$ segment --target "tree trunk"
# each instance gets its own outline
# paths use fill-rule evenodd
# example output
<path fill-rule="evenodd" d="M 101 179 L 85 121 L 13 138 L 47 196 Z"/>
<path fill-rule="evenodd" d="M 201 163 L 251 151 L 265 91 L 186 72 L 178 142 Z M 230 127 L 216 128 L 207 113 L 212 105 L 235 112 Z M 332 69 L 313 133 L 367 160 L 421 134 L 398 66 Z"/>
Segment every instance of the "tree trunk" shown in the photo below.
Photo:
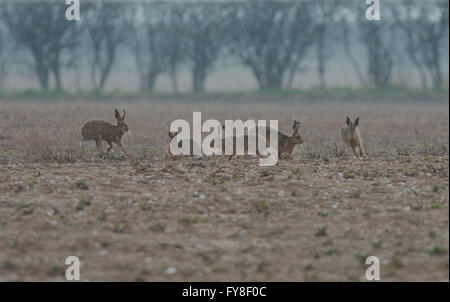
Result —
<path fill-rule="evenodd" d="M 146 81 L 146 90 L 151 90 L 152 92 L 155 88 L 156 81 L 158 74 L 159 73 L 154 72 L 150 72 L 147 74 Z"/>
<path fill-rule="evenodd" d="M 440 66 L 440 61 L 439 50 L 437 47 L 433 47 L 433 54 L 431 68 L 432 72 L 433 88 L 436 89 L 441 89 L 442 87 L 442 74 Z"/>
<path fill-rule="evenodd" d="M 176 72 L 177 72 L 176 68 L 173 64 L 170 68 L 170 76 L 172 85 L 173 93 L 177 94 L 178 92 L 178 87 L 177 76 Z"/>
<path fill-rule="evenodd" d="M 55 81 L 55 86 L 56 90 L 61 90 L 62 88 L 62 83 L 60 71 L 59 65 L 55 66 L 51 69 L 53 69 L 53 73 Z"/>
<path fill-rule="evenodd" d="M 348 32 L 349 32 L 348 26 L 347 26 L 344 31 L 343 37 L 343 41 L 345 52 L 351 63 L 357 75 L 360 82 L 360 84 L 364 85 L 367 83 L 365 78 L 364 77 L 360 66 L 358 62 L 351 51 L 349 36 Z"/>
<path fill-rule="evenodd" d="M 39 82 L 40 85 L 42 89 L 47 90 L 49 89 L 49 71 L 47 67 L 38 59 L 36 63 L 36 72 Z"/>
<path fill-rule="evenodd" d="M 325 54 L 324 43 L 325 45 L 324 36 L 324 31 L 325 30 L 321 29 L 318 34 L 317 47 L 317 52 L 318 70 L 319 84 L 321 88 L 325 88 L 326 87 L 325 76 L 325 63 L 326 57 L 325 59 Z"/>
<path fill-rule="evenodd" d="M 193 70 L 193 91 L 196 92 L 204 92 L 204 84 L 206 77 L 206 72 L 203 66 L 195 66 Z"/>

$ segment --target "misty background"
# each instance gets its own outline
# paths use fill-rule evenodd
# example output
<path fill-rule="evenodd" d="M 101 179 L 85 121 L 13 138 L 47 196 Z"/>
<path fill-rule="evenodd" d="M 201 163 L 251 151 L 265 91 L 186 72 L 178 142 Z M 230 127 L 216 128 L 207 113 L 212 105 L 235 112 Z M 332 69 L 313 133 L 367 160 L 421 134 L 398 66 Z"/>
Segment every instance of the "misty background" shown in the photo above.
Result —
<path fill-rule="evenodd" d="M 80 21 L 69 21 L 64 17 L 67 6 L 64 0 L 34 1 L 16 1 L 0 0 L 0 90 L 11 91 L 30 89 L 80 91 L 100 90 L 147 91 L 170 93 L 187 92 L 304 89 L 315 87 L 375 87 L 381 89 L 396 87 L 436 89 L 448 89 L 449 84 L 449 0 L 380 0 L 381 21 L 368 21 L 364 13 L 368 7 L 363 0 L 267 1 L 106 1 L 80 0 Z"/>

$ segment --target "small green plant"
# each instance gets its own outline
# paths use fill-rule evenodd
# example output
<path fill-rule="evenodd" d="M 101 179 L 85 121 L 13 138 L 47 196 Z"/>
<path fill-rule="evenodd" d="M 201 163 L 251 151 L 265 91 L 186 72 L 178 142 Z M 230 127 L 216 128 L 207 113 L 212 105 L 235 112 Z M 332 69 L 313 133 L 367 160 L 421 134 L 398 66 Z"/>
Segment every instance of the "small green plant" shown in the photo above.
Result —
<path fill-rule="evenodd" d="M 292 168 L 291 171 L 292 174 L 295 175 L 299 174 L 300 172 L 300 168 Z"/>
<path fill-rule="evenodd" d="M 366 265 L 366 259 L 370 256 L 366 253 L 364 252 L 356 252 L 354 255 L 357 261 L 359 262 L 360 266 L 365 267 Z"/>
<path fill-rule="evenodd" d="M 15 192 L 18 193 L 22 191 L 23 191 L 24 187 L 22 183 L 18 183 L 16 187 Z"/>
<path fill-rule="evenodd" d="M 15 270 L 20 266 L 14 262 L 10 260 L 7 260 L 3 262 L 2 266 L 1 266 L 3 270 Z"/>
<path fill-rule="evenodd" d="M 110 244 L 110 242 L 106 240 L 104 240 L 100 242 L 100 245 L 104 248 L 108 247 Z"/>
<path fill-rule="evenodd" d="M 124 232 L 124 231 L 126 227 L 126 225 L 121 223 L 117 224 L 116 223 L 113 227 L 113 231 L 117 233 L 121 233 Z"/>
<path fill-rule="evenodd" d="M 214 267 L 212 270 L 213 273 L 223 273 L 227 272 L 227 268 L 225 267 Z"/>
<path fill-rule="evenodd" d="M 317 236 L 326 236 L 327 234 L 327 226 L 320 226 L 315 234 Z"/>
<path fill-rule="evenodd" d="M 82 190 L 86 190 L 90 188 L 89 187 L 86 182 L 85 180 L 78 180 L 75 184 L 78 188 Z"/>
<path fill-rule="evenodd" d="M 381 241 L 379 239 L 375 238 L 371 241 L 372 246 L 375 248 L 379 248 L 381 245 Z"/>
<path fill-rule="evenodd" d="M 404 175 L 409 177 L 413 177 L 418 175 L 418 172 L 414 170 L 406 170 L 404 174 Z"/>
<path fill-rule="evenodd" d="M 404 265 L 399 256 L 395 255 L 391 258 L 390 264 L 395 268 L 402 268 Z"/>
<path fill-rule="evenodd" d="M 197 219 L 193 217 L 184 217 L 182 220 L 183 224 L 184 223 L 190 224 L 197 223 Z"/>
<path fill-rule="evenodd" d="M 153 224 L 150 229 L 155 232 L 159 232 L 164 231 L 165 228 L 164 225 L 163 225 L 156 223 L 157 224 Z"/>
<path fill-rule="evenodd" d="M 67 224 L 69 225 L 67 226 L 74 227 L 78 227 L 79 225 L 78 221 L 74 220 L 69 220 Z"/>
<path fill-rule="evenodd" d="M 76 206 L 76 210 L 79 211 L 84 210 L 85 206 L 87 206 L 91 204 L 91 200 L 90 199 L 86 197 L 82 197 L 79 201 L 77 205 Z"/>
<path fill-rule="evenodd" d="M 214 177 L 212 176 L 208 176 L 206 179 L 207 182 L 211 184 L 216 184 L 216 181 Z"/>
<path fill-rule="evenodd" d="M 347 179 L 351 179 L 355 178 L 354 174 L 353 174 L 349 172 L 345 172 L 343 175 L 344 178 Z"/>
<path fill-rule="evenodd" d="M 58 264 L 54 264 L 52 265 L 51 265 L 48 271 L 48 274 L 52 276 L 63 276 L 65 270 L 63 266 Z"/>
<path fill-rule="evenodd" d="M 427 252 L 431 255 L 437 255 L 444 254 L 446 251 L 447 250 L 443 247 L 439 245 L 431 245 L 427 250 Z"/>
<path fill-rule="evenodd" d="M 261 201 L 256 204 L 256 208 L 258 212 L 263 212 L 267 211 L 268 207 L 267 203 L 263 201 Z"/>
<path fill-rule="evenodd" d="M 439 208 L 439 204 L 435 203 L 433 203 L 429 205 L 428 208 L 431 209 L 438 209 Z"/>
<path fill-rule="evenodd" d="M 318 214 L 323 217 L 327 217 L 329 214 L 328 210 L 324 209 L 322 210 L 318 213 Z"/>
<path fill-rule="evenodd" d="M 350 198 L 359 198 L 361 194 L 360 192 L 353 192 L 350 196 Z"/>
<path fill-rule="evenodd" d="M 338 248 L 335 246 L 333 246 L 329 248 L 324 251 L 324 254 L 327 255 L 334 255 L 338 253 Z"/>
<path fill-rule="evenodd" d="M 20 209 L 21 209 L 23 214 L 25 215 L 29 215 L 33 213 L 34 212 L 34 208 L 33 208 L 32 204 L 28 203 L 26 203 L 22 205 L 21 204 Z"/>
<path fill-rule="evenodd" d="M 153 208 L 151 204 L 147 202 L 144 201 L 140 203 L 139 206 L 142 211 L 149 211 L 153 210 Z"/>
<path fill-rule="evenodd" d="M 134 282 L 145 282 L 146 280 L 144 276 L 140 275 L 138 275 L 134 280 Z"/>
<path fill-rule="evenodd" d="M 431 238 L 435 238 L 436 236 L 436 232 L 434 230 L 430 230 L 428 234 L 429 237 Z"/>
<path fill-rule="evenodd" d="M 422 209 L 422 205 L 416 203 L 411 205 L 411 209 L 415 210 L 417 211 Z"/>

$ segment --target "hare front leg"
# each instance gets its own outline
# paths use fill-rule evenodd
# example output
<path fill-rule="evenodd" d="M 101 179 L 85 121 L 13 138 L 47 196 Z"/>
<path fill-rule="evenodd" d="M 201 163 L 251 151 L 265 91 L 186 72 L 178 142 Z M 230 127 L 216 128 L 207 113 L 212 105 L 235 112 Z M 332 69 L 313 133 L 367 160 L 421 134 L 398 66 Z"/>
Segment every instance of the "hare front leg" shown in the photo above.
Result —
<path fill-rule="evenodd" d="M 361 145 L 363 144 L 359 144 L 359 149 L 361 158 L 362 157 L 366 157 L 366 152 L 363 146 Z"/>
<path fill-rule="evenodd" d="M 356 148 L 352 146 L 351 148 L 353 152 L 357 158 L 359 157 L 355 149 Z"/>
<path fill-rule="evenodd" d="M 96 141 L 97 148 L 100 153 L 103 154 L 104 152 L 102 141 L 102 139 L 101 134 L 98 134 L 98 136 L 95 141 Z"/>
<path fill-rule="evenodd" d="M 124 148 L 121 143 L 118 143 L 118 145 L 124 153 L 128 156 L 128 154 L 126 150 Z"/>

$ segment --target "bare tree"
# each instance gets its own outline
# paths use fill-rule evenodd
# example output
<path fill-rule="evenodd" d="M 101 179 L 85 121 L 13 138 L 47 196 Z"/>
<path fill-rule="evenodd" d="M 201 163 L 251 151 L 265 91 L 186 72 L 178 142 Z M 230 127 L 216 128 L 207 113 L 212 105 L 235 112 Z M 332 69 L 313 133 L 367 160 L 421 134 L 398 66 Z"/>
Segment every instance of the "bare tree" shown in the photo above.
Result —
<path fill-rule="evenodd" d="M 130 3 L 120 2 L 108 2 L 101 1 L 97 2 L 89 2 L 85 4 L 84 12 L 86 25 L 90 41 L 91 61 L 91 80 L 95 89 L 103 89 L 113 66 L 116 61 L 118 48 L 125 43 L 128 33 L 133 21 L 134 15 L 134 11 L 133 7 Z"/>
<path fill-rule="evenodd" d="M 165 11 L 166 19 L 168 23 L 165 27 L 165 40 L 166 48 L 165 52 L 168 59 L 168 70 L 171 80 L 174 93 L 178 93 L 178 86 L 177 73 L 179 66 L 185 62 L 187 58 L 184 50 L 187 42 L 183 38 L 183 27 L 182 18 L 184 9 L 183 5 L 177 4 L 173 4 L 165 7 Z"/>
<path fill-rule="evenodd" d="M 311 3 L 307 2 L 250 1 L 242 4 L 235 9 L 232 31 L 234 36 L 233 51 L 240 59 L 242 63 L 250 68 L 261 89 L 282 88 L 284 78 L 289 70 L 297 71 L 299 65 L 313 42 L 312 38 L 314 29 L 311 12 Z"/>
<path fill-rule="evenodd" d="M 364 12 L 367 8 L 365 2 L 346 1 L 341 3 L 341 8 L 345 10 L 347 15 L 342 22 L 342 38 L 344 45 L 344 49 L 354 68 L 362 84 L 367 84 L 384 88 L 390 85 L 392 76 L 393 68 L 397 50 L 397 37 L 393 27 L 392 16 L 386 16 L 387 9 L 382 11 L 383 19 L 382 21 L 367 20 Z M 356 32 L 361 45 L 366 51 L 367 71 L 365 76 L 356 58 L 353 54 L 352 49 L 356 42 L 350 38 L 350 32 Z M 381 7 L 383 8 L 388 5 L 385 1 Z M 355 30 L 350 30 L 353 26 Z"/>
<path fill-rule="evenodd" d="M 427 76 L 425 70 L 427 71 L 433 83 L 433 87 L 438 89 L 442 87 L 443 79 L 441 67 L 442 63 L 442 57 L 445 52 L 444 42 L 446 37 L 448 37 L 449 15 L 449 2 L 436 0 L 434 1 L 403 1 L 392 8 L 396 16 L 396 24 L 403 30 L 406 35 L 405 49 L 411 61 L 419 72 L 423 88 L 427 87 Z"/>
<path fill-rule="evenodd" d="M 69 62 L 63 62 L 62 58 L 64 52 L 75 48 L 78 44 L 77 34 L 80 28 L 75 22 L 68 22 L 65 18 L 65 11 L 66 7 L 64 3 L 52 2 L 26 3 L 23 2 L 13 3 L 8 2 L 3 4 L 2 10 L 0 10 L 1 16 L 7 26 L 12 37 L 17 43 L 18 46 L 26 48 L 30 53 L 33 61 L 27 64 L 39 80 L 40 86 L 44 89 L 49 89 L 50 81 L 50 75 L 53 74 L 55 82 L 55 89 L 62 89 L 61 69 Z"/>
<path fill-rule="evenodd" d="M 354 45 L 354 43 L 351 39 L 350 33 L 351 25 L 348 21 L 344 20 L 341 23 L 342 27 L 341 38 L 342 44 L 343 42 L 344 51 L 352 66 L 358 78 L 361 85 L 366 85 L 367 81 L 362 70 L 362 68 L 357 59 L 353 53 L 352 49 Z"/>
<path fill-rule="evenodd" d="M 390 84 L 392 73 L 393 63 L 392 54 L 389 49 L 390 45 L 385 41 L 384 36 L 387 32 L 379 24 L 372 22 L 363 22 L 360 26 L 360 39 L 364 46 L 366 47 L 368 63 L 368 79 L 370 83 L 378 87 L 386 87 Z"/>
<path fill-rule="evenodd" d="M 8 44 L 8 38 L 6 30 L 0 27 L 0 89 L 3 89 L 4 87 L 5 82 L 10 70 L 11 64 L 11 58 L 13 54 L 12 49 Z"/>
<path fill-rule="evenodd" d="M 325 74 L 326 72 L 326 65 L 331 57 L 337 41 L 337 30 L 338 26 L 335 14 L 337 5 L 335 1 L 332 0 L 328 1 L 315 1 L 313 7 L 313 17 L 315 28 L 315 37 L 314 41 L 316 49 L 317 65 L 317 70 L 319 79 L 319 83 L 322 88 L 326 86 Z"/>
<path fill-rule="evenodd" d="M 181 30 L 183 45 L 187 59 L 192 67 L 193 90 L 197 92 L 204 92 L 204 84 L 207 76 L 214 66 L 224 45 L 223 37 L 225 30 L 224 24 L 227 17 L 227 10 L 221 9 L 225 7 L 221 4 L 215 3 L 192 3 L 187 7 L 185 7 L 181 19 Z"/>
<path fill-rule="evenodd" d="M 141 86 L 141 90 L 153 90 L 158 76 L 164 72 L 169 72 L 172 82 L 174 92 L 177 92 L 177 84 L 176 73 L 178 66 L 182 61 L 184 56 L 182 44 L 184 41 L 181 37 L 180 33 L 181 29 L 180 22 L 180 18 L 182 13 L 181 6 L 176 4 L 158 3 L 146 3 L 139 7 L 142 15 L 135 18 L 135 23 L 130 30 L 130 45 L 140 78 Z"/>

